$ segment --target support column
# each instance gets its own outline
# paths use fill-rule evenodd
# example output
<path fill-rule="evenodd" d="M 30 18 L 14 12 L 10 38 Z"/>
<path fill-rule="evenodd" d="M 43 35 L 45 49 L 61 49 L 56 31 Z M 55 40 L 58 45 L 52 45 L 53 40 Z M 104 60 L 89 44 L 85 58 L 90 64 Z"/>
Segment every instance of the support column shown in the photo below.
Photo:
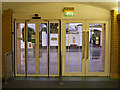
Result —
<path fill-rule="evenodd" d="M 13 11 L 10 9 L 3 11 L 2 16 L 2 78 L 5 78 L 5 53 L 8 52 L 12 51 L 12 15 Z"/>
<path fill-rule="evenodd" d="M 118 78 L 118 38 L 119 40 L 118 35 L 118 31 L 119 33 L 118 28 L 118 23 L 117 19 L 118 11 L 112 10 L 111 13 L 111 42 L 110 55 L 110 64 L 111 62 L 110 68 L 111 68 L 110 72 L 110 76 L 113 78 Z"/>

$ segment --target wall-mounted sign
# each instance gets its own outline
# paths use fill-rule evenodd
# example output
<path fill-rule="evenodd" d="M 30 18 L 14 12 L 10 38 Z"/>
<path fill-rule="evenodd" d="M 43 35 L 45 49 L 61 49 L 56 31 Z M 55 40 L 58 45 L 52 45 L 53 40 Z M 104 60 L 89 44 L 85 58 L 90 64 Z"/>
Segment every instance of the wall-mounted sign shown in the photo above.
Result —
<path fill-rule="evenodd" d="M 74 7 L 65 7 L 64 10 L 64 16 L 67 17 L 73 17 L 74 13 Z"/>
<path fill-rule="evenodd" d="M 64 16 L 69 17 L 73 17 L 73 12 L 64 12 Z"/>
<path fill-rule="evenodd" d="M 51 40 L 55 40 L 54 41 L 58 39 L 56 38 L 51 38 Z"/>
<path fill-rule="evenodd" d="M 35 35 L 31 35 L 31 42 L 34 43 L 35 43 Z"/>

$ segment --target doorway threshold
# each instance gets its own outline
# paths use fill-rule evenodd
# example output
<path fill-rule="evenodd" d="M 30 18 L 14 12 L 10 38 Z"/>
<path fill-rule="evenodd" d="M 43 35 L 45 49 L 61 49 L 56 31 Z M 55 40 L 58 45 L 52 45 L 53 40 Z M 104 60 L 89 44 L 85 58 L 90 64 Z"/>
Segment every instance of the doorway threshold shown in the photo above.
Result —
<path fill-rule="evenodd" d="M 14 80 L 34 80 L 47 81 L 61 81 L 59 80 L 64 81 L 117 81 L 117 79 L 113 79 L 108 77 L 62 77 L 61 79 L 58 77 L 15 77 Z"/>

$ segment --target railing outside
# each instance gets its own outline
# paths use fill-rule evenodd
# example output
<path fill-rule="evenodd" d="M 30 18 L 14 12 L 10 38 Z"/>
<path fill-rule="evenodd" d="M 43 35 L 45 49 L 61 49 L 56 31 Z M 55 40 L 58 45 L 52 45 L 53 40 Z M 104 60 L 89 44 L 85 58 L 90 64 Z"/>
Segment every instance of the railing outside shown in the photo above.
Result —
<path fill-rule="evenodd" d="M 5 82 L 7 85 L 7 80 L 11 77 L 13 76 L 13 51 L 9 51 L 11 52 L 6 52 L 5 57 Z"/>

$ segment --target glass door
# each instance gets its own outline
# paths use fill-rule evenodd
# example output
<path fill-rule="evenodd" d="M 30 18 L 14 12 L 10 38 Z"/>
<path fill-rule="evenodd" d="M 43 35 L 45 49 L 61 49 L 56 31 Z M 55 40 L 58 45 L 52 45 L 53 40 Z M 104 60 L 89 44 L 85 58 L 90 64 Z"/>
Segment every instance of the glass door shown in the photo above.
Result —
<path fill-rule="evenodd" d="M 60 57 L 59 53 L 60 55 L 59 50 L 59 37 L 60 33 L 59 35 L 60 31 L 59 26 L 59 21 L 54 20 L 51 20 L 47 21 L 43 21 L 45 22 L 38 21 L 39 30 L 38 34 L 39 33 L 38 39 L 39 45 L 38 44 L 39 48 L 38 51 L 39 49 L 39 76 L 59 76 L 59 57 Z"/>
<path fill-rule="evenodd" d="M 94 22 L 92 21 L 87 23 L 86 39 L 86 45 L 87 43 L 86 48 L 86 68 L 87 66 L 86 71 L 86 75 L 89 76 L 106 76 L 108 75 L 107 71 L 108 73 L 108 59 L 109 61 L 108 57 L 109 59 L 108 54 L 109 56 L 108 51 L 109 53 L 108 48 L 109 50 L 108 41 L 109 41 L 108 36 L 108 31 L 107 31 L 108 29 L 107 22 Z"/>
<path fill-rule="evenodd" d="M 49 21 L 49 76 L 59 76 L 59 68 L 60 54 L 60 45 L 59 47 L 60 43 L 60 28 L 59 21 Z"/>
<path fill-rule="evenodd" d="M 64 67 L 63 72 L 63 76 L 84 76 L 85 74 L 85 25 L 84 27 L 85 23 L 81 21 L 76 21 L 66 20 L 64 23 L 65 26 L 64 27 L 62 34 L 64 33 L 65 37 L 66 38 L 62 38 L 62 39 L 64 46 L 65 49 L 63 49 L 63 53 L 67 56 L 62 58 L 65 60 L 62 60 L 63 62 Z M 64 40 L 66 41 L 63 41 Z"/>
<path fill-rule="evenodd" d="M 15 53 L 16 51 L 15 56 L 15 61 L 16 59 L 15 64 L 15 74 L 18 75 L 23 75 L 24 77 L 25 73 L 25 34 L 23 33 L 25 33 L 24 29 L 25 25 L 25 22 L 23 21 L 16 21 L 15 26 Z"/>
<path fill-rule="evenodd" d="M 27 28 L 26 31 L 26 38 L 27 42 L 26 40 L 27 47 L 26 52 L 26 67 L 27 71 L 26 69 L 27 75 L 28 76 L 36 75 L 37 73 L 37 47 L 38 49 L 37 40 L 37 22 L 33 21 L 27 21 L 26 24 L 27 24 L 26 27 Z"/>
<path fill-rule="evenodd" d="M 109 37 L 108 26 L 108 22 L 106 21 L 95 21 L 87 22 L 75 20 L 71 21 L 72 20 L 63 20 L 62 37 L 62 58 L 62 75 L 65 76 L 108 76 L 109 68 Z"/>
<path fill-rule="evenodd" d="M 60 32 L 59 21 L 55 20 L 46 21 L 44 20 L 28 20 L 26 21 L 21 22 L 16 21 L 15 27 L 16 26 L 16 62 L 15 67 L 16 65 L 16 76 L 52 76 L 59 76 L 59 66 L 60 50 L 59 46 L 60 42 Z"/>
<path fill-rule="evenodd" d="M 15 52 L 16 50 L 15 59 L 15 70 L 16 76 L 24 76 L 35 75 L 36 73 L 36 53 L 37 55 L 36 50 L 37 50 L 36 45 L 37 47 L 36 42 L 36 29 L 37 31 L 36 26 L 36 22 L 32 21 L 20 20 L 16 20 L 15 23 Z"/>
<path fill-rule="evenodd" d="M 39 22 L 41 21 L 38 22 L 39 27 L 38 34 L 39 32 L 38 39 L 38 46 L 39 46 L 38 50 L 39 54 L 39 59 L 38 57 L 39 61 L 39 69 L 38 67 L 39 71 L 39 75 L 42 76 L 48 76 L 48 54 L 49 56 L 48 47 L 49 47 L 48 44 L 48 32 L 49 34 L 48 27 L 48 22 L 46 21 L 47 22 L 43 21 Z"/>

